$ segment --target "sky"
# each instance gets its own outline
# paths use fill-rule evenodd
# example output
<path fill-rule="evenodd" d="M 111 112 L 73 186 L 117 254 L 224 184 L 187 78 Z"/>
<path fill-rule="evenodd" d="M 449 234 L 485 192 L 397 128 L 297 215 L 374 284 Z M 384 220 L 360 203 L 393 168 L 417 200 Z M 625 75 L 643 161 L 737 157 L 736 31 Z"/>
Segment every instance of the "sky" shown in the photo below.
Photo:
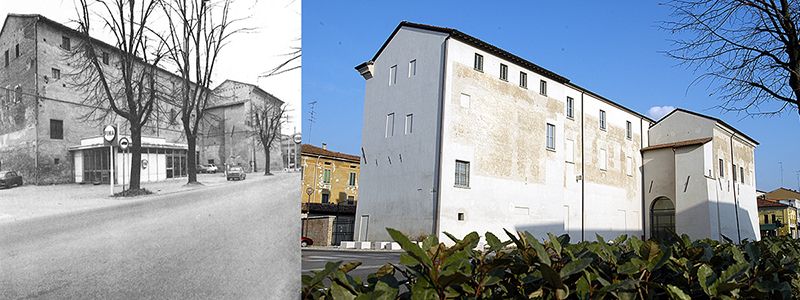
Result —
<path fill-rule="evenodd" d="M 698 75 L 662 52 L 671 49 L 672 34 L 659 28 L 660 22 L 669 20 L 669 10 L 653 1 L 614 1 L 614 6 L 592 1 L 571 2 L 565 1 L 523 1 L 491 2 L 466 0 L 461 1 L 304 1 L 302 27 L 303 33 L 303 139 L 313 144 L 327 143 L 330 150 L 356 154 L 360 151 L 365 80 L 354 70 L 355 66 L 371 58 L 399 23 L 403 20 L 458 29 L 524 58 L 566 77 L 577 84 L 638 112 L 657 118 L 678 107 L 717 117 L 760 142 L 756 150 L 756 189 L 769 191 L 782 185 L 796 189 L 800 188 L 800 119 L 795 111 L 776 117 L 766 118 L 724 113 L 716 107 L 721 103 L 704 84 L 690 85 Z"/>
<path fill-rule="evenodd" d="M 285 134 L 291 134 L 295 127 L 300 131 L 301 125 L 301 69 L 270 77 L 258 77 L 288 59 L 285 55 L 301 45 L 301 0 L 236 0 L 232 6 L 231 17 L 244 19 L 239 26 L 253 30 L 232 37 L 219 55 L 212 78 L 212 88 L 228 79 L 255 84 L 288 104 L 289 121 L 281 131 Z M 69 22 L 77 18 L 75 7 L 79 0 L 55 0 L 11 1 L 3 0 L 0 6 L 0 15 L 4 21 L 8 13 L 39 14 L 73 28 L 76 24 Z M 94 26 L 92 36 L 109 43 L 113 44 L 113 36 L 100 26 Z"/>

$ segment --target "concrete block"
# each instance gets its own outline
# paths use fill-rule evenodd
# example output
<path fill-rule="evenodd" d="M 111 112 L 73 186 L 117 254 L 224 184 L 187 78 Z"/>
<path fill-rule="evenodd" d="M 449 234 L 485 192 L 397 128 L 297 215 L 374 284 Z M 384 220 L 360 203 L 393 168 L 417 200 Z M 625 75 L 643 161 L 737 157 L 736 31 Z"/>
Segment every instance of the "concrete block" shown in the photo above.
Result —
<path fill-rule="evenodd" d="M 356 242 L 354 241 L 342 241 L 340 244 L 340 248 L 349 249 L 355 249 L 356 247 Z"/>
<path fill-rule="evenodd" d="M 372 245 L 372 249 L 375 250 L 381 250 L 385 249 L 386 245 L 390 242 L 374 242 Z"/>
<path fill-rule="evenodd" d="M 359 242 L 355 242 L 355 249 L 370 249 L 371 245 L 371 242 L 367 241 L 357 241 Z"/>
<path fill-rule="evenodd" d="M 402 249 L 399 244 L 395 242 L 392 242 L 387 244 L 385 249 L 388 250 L 402 250 Z"/>

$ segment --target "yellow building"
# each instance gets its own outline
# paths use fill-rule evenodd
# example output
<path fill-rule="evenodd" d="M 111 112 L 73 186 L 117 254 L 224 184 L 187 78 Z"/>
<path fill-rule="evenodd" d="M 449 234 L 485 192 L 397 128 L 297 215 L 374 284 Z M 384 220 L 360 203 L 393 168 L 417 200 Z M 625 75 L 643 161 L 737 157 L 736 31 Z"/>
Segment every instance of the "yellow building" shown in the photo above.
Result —
<path fill-rule="evenodd" d="M 797 209 L 790 205 L 774 200 L 759 198 L 758 200 L 759 223 L 762 238 L 769 236 L 789 236 L 794 238 L 798 238 L 797 225 Z"/>
<path fill-rule="evenodd" d="M 358 183 L 360 163 L 360 157 L 328 150 L 324 143 L 321 148 L 303 143 L 301 150 L 302 203 L 343 204 L 355 204 L 358 198 Z"/>

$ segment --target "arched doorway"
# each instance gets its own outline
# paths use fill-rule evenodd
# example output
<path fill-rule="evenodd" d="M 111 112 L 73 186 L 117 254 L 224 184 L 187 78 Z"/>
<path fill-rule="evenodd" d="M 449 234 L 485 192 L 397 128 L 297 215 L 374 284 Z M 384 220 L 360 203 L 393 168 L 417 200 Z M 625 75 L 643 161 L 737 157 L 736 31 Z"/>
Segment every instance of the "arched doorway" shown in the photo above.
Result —
<path fill-rule="evenodd" d="M 672 201 L 666 197 L 658 197 L 652 204 L 650 212 L 651 228 L 651 238 L 659 240 L 666 240 L 670 238 L 675 230 L 675 207 Z"/>

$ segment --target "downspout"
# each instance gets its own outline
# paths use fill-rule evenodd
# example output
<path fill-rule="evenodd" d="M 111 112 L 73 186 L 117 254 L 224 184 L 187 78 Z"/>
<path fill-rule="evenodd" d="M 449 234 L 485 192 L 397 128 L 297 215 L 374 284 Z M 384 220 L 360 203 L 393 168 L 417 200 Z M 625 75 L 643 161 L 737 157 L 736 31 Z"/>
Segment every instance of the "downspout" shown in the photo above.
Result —
<path fill-rule="evenodd" d="M 584 116 L 585 112 L 584 101 L 584 94 L 582 91 L 581 96 L 581 241 L 585 241 L 585 180 L 586 182 L 585 173 L 585 153 L 584 130 L 585 129 L 584 122 Z"/>
<path fill-rule="evenodd" d="M 739 210 L 738 199 L 736 193 L 736 182 L 734 179 L 732 184 L 735 207 L 736 220 L 737 230 L 738 243 L 741 243 L 741 236 L 739 220 Z M 731 133 L 730 140 L 730 150 L 731 160 L 730 165 L 733 166 L 734 162 L 733 143 L 733 138 L 735 135 L 735 133 Z M 736 170 L 732 168 L 732 172 L 729 178 L 733 178 Z"/>
<path fill-rule="evenodd" d="M 34 24 L 35 30 L 35 44 L 34 42 L 35 50 L 34 60 L 35 64 L 35 104 L 34 102 L 35 108 L 35 152 L 34 158 L 35 162 L 35 181 L 37 185 L 40 184 L 39 180 L 39 108 L 39 77 L 38 42 L 39 44 L 38 35 L 38 30 L 39 18 L 37 16 Z"/>
<path fill-rule="evenodd" d="M 641 180 L 641 218 L 642 240 L 645 240 L 646 234 L 645 223 L 646 225 L 646 213 L 647 215 L 645 204 L 645 181 L 643 151 L 642 153 L 641 149 L 645 147 L 643 139 L 644 135 L 643 118 L 640 118 L 640 156 L 641 169 L 640 174 Z M 648 135 L 649 133 L 649 126 L 648 128 Z M 649 139 L 648 142 L 649 145 Z"/>
<path fill-rule="evenodd" d="M 443 139 L 443 127 L 444 111 L 446 87 L 447 59 L 447 47 L 450 37 L 448 34 L 443 43 L 443 48 L 440 84 L 439 107 L 437 113 L 437 117 L 438 121 L 436 134 L 437 134 L 436 140 L 437 144 L 434 185 L 435 200 L 433 215 L 433 234 L 437 236 L 441 229 L 439 212 L 441 211 L 441 179 Z"/>

